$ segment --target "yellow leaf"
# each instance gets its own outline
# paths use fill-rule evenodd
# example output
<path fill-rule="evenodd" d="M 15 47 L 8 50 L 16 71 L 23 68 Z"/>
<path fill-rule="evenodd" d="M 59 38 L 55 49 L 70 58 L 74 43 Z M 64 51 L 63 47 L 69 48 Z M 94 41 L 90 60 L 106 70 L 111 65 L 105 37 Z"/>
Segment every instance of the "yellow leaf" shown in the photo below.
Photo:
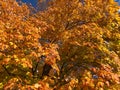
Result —
<path fill-rule="evenodd" d="M 52 68 L 56 70 L 59 76 L 59 69 L 56 63 L 55 62 L 52 66 Z"/>
<path fill-rule="evenodd" d="M 13 43 L 13 42 L 9 42 L 9 43 L 12 47 Z"/>
<path fill-rule="evenodd" d="M 3 83 L 0 83 L 0 89 L 4 88 L 3 87 Z"/>
<path fill-rule="evenodd" d="M 18 46 L 14 44 L 13 46 L 15 50 L 17 47 Z"/>
<path fill-rule="evenodd" d="M 25 58 L 20 59 L 23 61 L 27 59 Z"/>

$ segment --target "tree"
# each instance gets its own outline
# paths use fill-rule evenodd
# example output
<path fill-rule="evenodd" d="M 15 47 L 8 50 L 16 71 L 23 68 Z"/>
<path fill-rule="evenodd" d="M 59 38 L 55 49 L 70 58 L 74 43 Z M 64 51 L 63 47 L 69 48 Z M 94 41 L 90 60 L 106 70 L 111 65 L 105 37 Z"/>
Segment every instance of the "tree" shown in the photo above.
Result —
<path fill-rule="evenodd" d="M 116 3 L 112 0 L 84 0 L 84 4 L 79 0 L 55 0 L 51 1 L 49 7 L 43 12 L 39 11 L 36 13 L 32 12 L 26 4 L 22 3 L 17 3 L 16 0 L 1 0 L 0 3 L 0 64 L 0 87 L 6 90 L 10 89 L 11 90 L 25 89 L 42 90 L 74 90 L 97 90 L 112 89 L 116 88 L 111 86 L 120 84 L 119 76 L 120 68 L 120 31 L 119 33 L 120 25 L 119 27 L 120 21 L 118 12 L 118 7 Z"/>
<path fill-rule="evenodd" d="M 0 0 L 0 44 L 0 88 L 3 88 L 4 86 L 4 90 L 13 90 L 34 88 L 34 89 L 40 87 L 38 86 L 42 85 L 41 89 L 50 90 L 49 88 L 50 87 L 45 85 L 48 85 L 41 81 L 39 81 L 40 76 L 37 75 L 38 69 L 43 70 L 40 68 L 38 68 L 38 63 L 42 60 L 41 56 L 46 53 L 50 56 L 48 57 L 46 54 L 46 59 L 45 63 L 47 63 L 53 66 L 55 65 L 54 63 L 56 59 L 55 58 L 57 57 L 56 49 L 55 45 L 51 44 L 50 44 L 45 47 L 42 46 L 39 41 L 39 38 L 41 38 L 41 33 L 43 33 L 46 29 L 47 31 L 48 26 L 45 22 L 36 20 L 35 18 L 31 16 L 31 12 L 26 4 L 22 3 L 17 3 L 16 0 L 10 0 L 4 1 L 6 0 Z M 53 61 L 52 61 L 48 58 L 51 58 L 55 60 Z M 54 57 L 52 56 L 53 54 L 54 56 Z"/>
<path fill-rule="evenodd" d="M 91 90 L 97 90 L 101 89 L 102 90 L 107 88 L 107 89 L 114 83 L 119 83 L 119 74 L 120 62 L 119 64 L 120 56 L 120 49 L 119 40 L 120 36 L 119 27 L 119 20 L 118 8 L 117 3 L 116 3 L 112 0 L 84 0 L 84 4 L 79 0 L 54 0 L 50 5 L 47 10 L 41 13 L 38 12 L 36 15 L 39 20 L 46 21 L 47 24 L 51 26 L 51 30 L 45 32 L 41 37 L 44 38 L 52 43 L 57 43 L 59 46 L 59 52 L 61 60 L 58 63 L 60 71 L 59 79 L 58 80 L 55 84 L 55 86 L 56 90 L 67 88 L 71 90 L 70 88 L 74 88 L 78 90 L 82 89 L 89 90 L 91 87 Z"/>

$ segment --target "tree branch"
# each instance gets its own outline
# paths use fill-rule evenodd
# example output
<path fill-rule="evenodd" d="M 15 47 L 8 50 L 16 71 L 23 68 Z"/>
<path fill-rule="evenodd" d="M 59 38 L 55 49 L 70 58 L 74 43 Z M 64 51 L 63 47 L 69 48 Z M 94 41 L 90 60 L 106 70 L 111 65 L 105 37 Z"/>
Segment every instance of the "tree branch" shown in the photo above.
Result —
<path fill-rule="evenodd" d="M 89 20 L 88 22 L 84 21 L 76 21 L 74 22 L 68 23 L 70 22 L 68 22 L 65 28 L 66 29 L 70 30 L 71 29 L 77 26 L 79 26 L 89 23 Z"/>
<path fill-rule="evenodd" d="M 12 75 L 3 64 L 2 66 L 5 70 L 10 77 Z"/>

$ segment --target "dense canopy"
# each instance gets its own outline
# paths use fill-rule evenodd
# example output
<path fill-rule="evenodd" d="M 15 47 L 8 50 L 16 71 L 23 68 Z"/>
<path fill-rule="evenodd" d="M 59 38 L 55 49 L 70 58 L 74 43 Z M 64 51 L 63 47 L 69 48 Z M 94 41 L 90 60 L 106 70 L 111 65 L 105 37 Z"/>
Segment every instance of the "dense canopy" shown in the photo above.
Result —
<path fill-rule="evenodd" d="M 120 86 L 120 25 L 120 17 L 118 11 L 119 7 L 114 0 L 83 0 L 66 0 L 56 0 L 50 1 L 47 9 L 43 11 L 39 11 L 39 10 L 35 13 L 33 8 L 21 2 L 16 2 L 16 0 L 0 0 L 0 74 L 0 89 L 9 90 L 26 90 L 24 89 L 31 90 L 118 90 Z M 38 4 L 40 6 L 41 0 L 39 0 Z"/>

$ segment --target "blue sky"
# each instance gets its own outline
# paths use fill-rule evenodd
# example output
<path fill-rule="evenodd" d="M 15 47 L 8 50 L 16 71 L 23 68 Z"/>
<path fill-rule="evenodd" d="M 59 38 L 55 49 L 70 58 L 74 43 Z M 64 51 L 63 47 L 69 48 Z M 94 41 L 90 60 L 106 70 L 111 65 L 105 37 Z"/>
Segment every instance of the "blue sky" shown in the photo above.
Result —
<path fill-rule="evenodd" d="M 31 3 L 33 7 L 35 7 L 37 3 L 37 0 L 22 0 L 22 1 L 27 3 Z M 120 4 L 120 0 L 115 0 L 113 1 L 118 2 L 119 6 Z"/>
<path fill-rule="evenodd" d="M 113 1 L 118 2 L 119 6 L 120 4 L 120 0 L 115 0 Z"/>
<path fill-rule="evenodd" d="M 37 0 L 22 0 L 22 1 L 27 3 L 31 3 L 33 7 L 35 7 L 37 3 Z"/>

